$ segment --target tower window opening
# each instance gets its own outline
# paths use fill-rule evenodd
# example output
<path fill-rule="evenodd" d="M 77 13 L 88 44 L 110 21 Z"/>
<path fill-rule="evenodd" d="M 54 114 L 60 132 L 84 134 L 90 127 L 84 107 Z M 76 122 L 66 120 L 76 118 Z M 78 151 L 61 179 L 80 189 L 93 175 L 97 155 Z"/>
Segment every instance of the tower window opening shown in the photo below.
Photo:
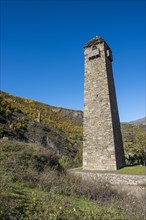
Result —
<path fill-rule="evenodd" d="M 97 46 L 95 45 L 93 45 L 92 50 L 96 50 L 97 48 Z"/>
<path fill-rule="evenodd" d="M 99 57 L 98 55 L 94 55 L 96 56 L 89 57 L 89 60 L 92 60 Z"/>

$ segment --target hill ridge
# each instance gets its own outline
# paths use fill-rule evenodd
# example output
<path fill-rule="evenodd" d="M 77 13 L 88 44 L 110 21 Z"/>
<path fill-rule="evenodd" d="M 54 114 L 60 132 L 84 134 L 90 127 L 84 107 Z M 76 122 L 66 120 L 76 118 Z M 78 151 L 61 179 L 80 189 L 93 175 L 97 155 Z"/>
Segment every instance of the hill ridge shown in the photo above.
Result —
<path fill-rule="evenodd" d="M 142 125 L 146 125 L 146 117 L 144 117 L 142 118 L 128 122 L 130 124 L 139 125 L 144 124 Z"/>
<path fill-rule="evenodd" d="M 33 100 L 11 95 L 2 91 L 1 90 L 0 97 L 0 138 L 7 137 L 21 141 L 36 143 L 42 144 L 42 145 L 56 149 L 61 155 L 65 155 L 74 159 L 75 159 L 77 152 L 81 149 L 82 141 L 82 112 L 78 111 L 61 108 L 53 107 L 43 103 L 38 102 Z M 38 115 L 39 111 L 41 115 L 41 121 L 39 124 L 38 120 Z"/>

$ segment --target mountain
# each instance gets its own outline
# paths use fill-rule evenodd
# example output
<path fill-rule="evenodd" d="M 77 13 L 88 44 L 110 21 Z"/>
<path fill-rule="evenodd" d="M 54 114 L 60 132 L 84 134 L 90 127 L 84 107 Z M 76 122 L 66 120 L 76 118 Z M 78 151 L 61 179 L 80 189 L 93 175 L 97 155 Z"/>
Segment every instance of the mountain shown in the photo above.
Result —
<path fill-rule="evenodd" d="M 143 118 L 142 118 L 132 121 L 128 122 L 129 124 L 138 125 L 142 125 L 140 124 L 146 125 L 146 117 Z"/>

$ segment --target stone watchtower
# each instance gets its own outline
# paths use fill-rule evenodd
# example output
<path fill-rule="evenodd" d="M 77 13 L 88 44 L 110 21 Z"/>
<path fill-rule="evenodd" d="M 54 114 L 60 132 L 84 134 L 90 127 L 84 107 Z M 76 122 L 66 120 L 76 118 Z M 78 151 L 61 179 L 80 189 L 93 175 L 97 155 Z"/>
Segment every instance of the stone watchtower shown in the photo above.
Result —
<path fill-rule="evenodd" d="M 112 69 L 112 51 L 104 40 L 100 37 L 96 37 L 88 42 L 84 47 L 85 65 L 85 71 L 84 94 L 84 111 L 83 132 L 84 136 L 83 147 L 83 169 L 88 170 L 115 170 L 120 168 L 125 165 L 124 153 L 119 119 L 116 97 Z"/>

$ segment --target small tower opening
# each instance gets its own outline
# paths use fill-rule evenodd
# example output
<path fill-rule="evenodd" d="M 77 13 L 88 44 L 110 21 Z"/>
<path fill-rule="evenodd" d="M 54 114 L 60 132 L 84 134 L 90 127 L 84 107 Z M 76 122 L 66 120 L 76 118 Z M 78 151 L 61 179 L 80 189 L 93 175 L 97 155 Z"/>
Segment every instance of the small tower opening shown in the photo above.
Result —
<path fill-rule="evenodd" d="M 95 45 L 93 45 L 92 50 L 96 50 L 97 48 L 97 46 Z"/>

